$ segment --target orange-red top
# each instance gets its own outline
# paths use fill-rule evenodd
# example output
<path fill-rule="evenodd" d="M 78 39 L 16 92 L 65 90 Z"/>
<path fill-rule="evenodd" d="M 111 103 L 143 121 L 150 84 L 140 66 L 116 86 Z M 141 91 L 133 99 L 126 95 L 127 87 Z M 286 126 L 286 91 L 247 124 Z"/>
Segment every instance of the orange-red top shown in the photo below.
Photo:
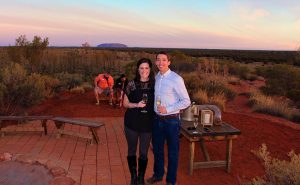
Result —
<path fill-rule="evenodd" d="M 114 84 L 114 80 L 113 80 L 112 76 L 108 75 L 108 79 L 106 79 L 104 74 L 99 74 L 95 79 L 95 85 L 96 85 L 102 89 L 104 89 L 108 87 L 112 88 Z"/>

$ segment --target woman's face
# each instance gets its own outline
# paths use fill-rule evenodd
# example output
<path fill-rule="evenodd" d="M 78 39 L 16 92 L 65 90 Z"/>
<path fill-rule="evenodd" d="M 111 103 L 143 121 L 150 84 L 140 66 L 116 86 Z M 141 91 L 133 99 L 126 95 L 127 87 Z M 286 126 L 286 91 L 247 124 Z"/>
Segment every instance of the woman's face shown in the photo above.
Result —
<path fill-rule="evenodd" d="M 150 67 L 148 63 L 144 63 L 140 64 L 140 65 L 138 69 L 139 73 L 141 77 L 141 79 L 148 79 L 150 72 Z"/>

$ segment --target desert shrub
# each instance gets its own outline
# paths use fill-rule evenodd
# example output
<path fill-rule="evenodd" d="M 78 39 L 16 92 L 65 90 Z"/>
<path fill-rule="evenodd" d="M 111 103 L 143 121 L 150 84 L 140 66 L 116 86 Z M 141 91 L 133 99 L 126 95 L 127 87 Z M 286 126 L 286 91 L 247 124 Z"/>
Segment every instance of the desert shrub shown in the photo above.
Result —
<path fill-rule="evenodd" d="M 94 86 L 87 82 L 83 82 L 81 86 L 84 90 L 89 90 L 94 89 Z"/>
<path fill-rule="evenodd" d="M 171 69 L 177 72 L 193 72 L 195 70 L 196 64 L 192 62 L 192 57 L 189 56 L 184 54 L 183 52 L 176 50 L 170 53 L 171 59 Z"/>
<path fill-rule="evenodd" d="M 213 94 L 209 96 L 206 90 L 200 89 L 198 91 L 193 94 L 192 93 L 191 99 L 197 104 L 210 104 L 217 105 L 221 110 L 225 110 L 226 97 L 225 97 L 224 93 L 219 93 Z"/>
<path fill-rule="evenodd" d="M 45 86 L 44 97 L 49 98 L 53 96 L 59 91 L 60 83 L 59 79 L 46 75 L 41 75 L 41 78 L 44 82 Z"/>
<path fill-rule="evenodd" d="M 44 99 L 46 93 L 45 82 L 40 74 L 32 73 L 34 74 L 29 75 L 24 82 L 24 84 L 20 85 L 20 95 L 18 96 L 24 96 L 27 98 L 22 98 L 22 101 L 20 101 L 20 105 L 27 107 L 34 105 L 38 103 L 42 100 Z"/>
<path fill-rule="evenodd" d="M 191 95 L 198 91 L 200 89 L 201 85 L 201 81 L 202 81 L 200 77 L 201 76 L 196 73 L 197 72 L 194 72 L 190 73 L 182 73 L 181 76 L 183 77 L 188 93 Z"/>
<path fill-rule="evenodd" d="M 287 97 L 291 99 L 296 102 L 300 101 L 300 88 L 298 89 L 291 89 L 287 91 Z"/>
<path fill-rule="evenodd" d="M 264 95 L 260 93 L 252 93 L 250 97 L 248 103 L 251 107 L 252 106 L 254 111 L 259 112 L 265 113 L 269 114 L 286 118 L 291 118 L 291 110 L 289 107 L 287 102 L 283 101 L 275 101 L 272 97 Z"/>
<path fill-rule="evenodd" d="M 228 77 L 227 78 L 228 84 L 236 85 L 240 85 L 240 79 L 235 76 L 230 76 Z"/>
<path fill-rule="evenodd" d="M 77 86 L 71 89 L 70 90 L 71 93 L 77 94 L 81 94 L 85 93 L 85 89 L 81 86 Z"/>
<path fill-rule="evenodd" d="M 43 79 L 41 75 L 35 73 L 31 74 L 27 74 L 27 71 L 19 64 L 13 63 L 1 69 L 0 78 L 0 97 L 1 99 L 0 114 L 6 115 L 8 114 L 12 114 L 19 108 L 28 107 L 35 104 L 39 103 L 44 97 L 45 93 L 45 84 Z"/>
<path fill-rule="evenodd" d="M 59 86 L 59 90 L 68 90 L 73 88 L 77 86 L 80 86 L 83 82 L 83 75 L 81 74 L 72 74 L 65 72 L 67 73 L 59 73 L 54 75 L 55 77 L 55 78 L 59 79 L 60 83 Z"/>
<path fill-rule="evenodd" d="M 224 93 L 227 99 L 232 99 L 234 98 L 236 94 L 226 86 L 228 82 L 226 77 L 220 75 L 208 74 L 202 74 L 201 77 L 201 82 L 199 85 L 201 89 L 205 89 L 208 93 L 209 96 L 214 96 L 212 95 L 217 94 Z"/>
<path fill-rule="evenodd" d="M 211 97 L 215 97 L 215 101 L 223 99 L 221 100 L 223 101 L 219 101 L 220 105 L 225 108 L 225 105 L 226 99 L 233 99 L 236 95 L 233 91 L 226 87 L 227 82 L 226 78 L 220 75 L 208 74 L 201 74 L 201 75 L 196 72 L 192 72 L 194 73 L 185 73 L 181 74 L 184 79 L 188 92 L 190 95 L 190 97 L 198 103 L 211 103 L 210 99 Z M 219 98 L 221 94 L 224 95 L 224 100 L 223 98 Z M 225 103 L 220 103 L 223 102 Z"/>
<path fill-rule="evenodd" d="M 300 183 L 300 155 L 295 153 L 293 150 L 288 153 L 289 159 L 288 161 L 275 158 L 271 157 L 269 152 L 268 151 L 266 144 L 262 144 L 262 146 L 257 150 L 252 150 L 251 152 L 261 160 L 263 165 L 265 169 L 265 175 L 262 177 L 257 177 L 246 183 L 248 185 L 299 185 Z"/>
<path fill-rule="evenodd" d="M 210 104 L 217 105 L 221 110 L 225 111 L 226 98 L 224 94 L 225 93 L 216 93 L 218 94 L 214 94 L 211 98 L 210 96 L 209 102 Z"/>
<path fill-rule="evenodd" d="M 299 110 L 297 111 L 295 111 L 292 115 L 292 120 L 291 118 L 292 121 L 300 123 L 300 114 Z"/>
<path fill-rule="evenodd" d="M 267 94 L 273 95 L 290 96 L 290 97 L 293 101 L 297 101 L 299 97 L 300 83 L 300 69 L 296 67 L 284 64 L 279 64 L 281 65 L 276 65 L 264 67 L 260 67 L 256 68 L 257 74 L 258 74 L 266 78 L 266 86 L 262 87 L 263 92 Z"/>
<path fill-rule="evenodd" d="M 208 104 L 209 100 L 207 92 L 205 90 L 199 89 L 198 91 L 191 95 L 193 96 L 191 97 L 193 101 L 194 100 L 196 103 L 197 104 Z"/>
<path fill-rule="evenodd" d="M 239 64 L 241 63 L 233 62 L 228 62 L 226 65 L 228 66 L 228 70 L 229 74 L 237 76 L 241 78 L 242 79 L 249 80 L 250 74 L 251 76 L 251 72 L 250 68 L 249 68 L 245 65 Z"/>

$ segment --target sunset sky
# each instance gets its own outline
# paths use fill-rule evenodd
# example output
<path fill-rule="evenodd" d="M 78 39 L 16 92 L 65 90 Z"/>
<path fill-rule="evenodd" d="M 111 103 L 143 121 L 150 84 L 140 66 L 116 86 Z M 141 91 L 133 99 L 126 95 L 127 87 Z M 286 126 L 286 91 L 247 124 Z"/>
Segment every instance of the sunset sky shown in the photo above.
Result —
<path fill-rule="evenodd" d="M 295 50 L 300 47 L 300 0 L 294 0 L 170 0 L 50 0 L 46 1 L 40 0 L 0 0 L 0 46 L 14 45 L 17 37 L 24 33 L 30 41 L 34 35 L 49 38 L 50 46 L 81 46 L 82 43 L 87 42 L 93 47 L 101 43 L 122 43 L 132 47 L 157 47 L 180 48 L 208 48 L 231 49 L 255 49 L 278 50 Z"/>

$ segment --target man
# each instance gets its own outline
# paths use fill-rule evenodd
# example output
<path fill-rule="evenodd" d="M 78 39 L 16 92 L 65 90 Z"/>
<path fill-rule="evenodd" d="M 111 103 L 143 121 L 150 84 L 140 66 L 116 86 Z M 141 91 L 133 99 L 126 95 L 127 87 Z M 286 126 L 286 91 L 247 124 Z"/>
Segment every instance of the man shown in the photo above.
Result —
<path fill-rule="evenodd" d="M 166 52 L 161 51 L 157 54 L 155 63 L 159 70 L 159 72 L 156 76 L 155 91 L 155 99 L 156 105 L 154 105 L 154 109 L 156 113 L 154 121 L 152 137 L 153 150 L 154 154 L 154 173 L 152 177 L 147 180 L 147 184 L 153 184 L 162 180 L 164 173 L 164 144 L 165 140 L 167 141 L 168 155 L 168 163 L 167 174 L 166 179 L 167 185 L 172 185 L 176 184 L 177 170 L 178 166 L 179 152 L 179 142 L 180 120 L 179 113 L 181 109 L 187 108 L 190 104 L 190 99 L 182 77 L 175 73 L 176 72 L 171 71 L 169 67 L 171 63 L 170 59 Z"/>
<path fill-rule="evenodd" d="M 103 93 L 107 96 L 109 96 L 109 104 L 112 105 L 113 99 L 113 91 L 114 81 L 111 75 L 109 75 L 105 70 L 104 73 L 97 76 L 94 81 L 95 86 L 94 90 L 96 99 L 96 105 L 99 105 L 99 95 Z"/>
<path fill-rule="evenodd" d="M 122 107 L 123 100 L 124 96 L 124 92 L 125 88 L 127 85 L 128 81 L 125 75 L 126 74 L 121 74 L 120 78 L 117 79 L 115 84 L 116 88 L 116 97 L 117 105 L 120 107 Z"/>

